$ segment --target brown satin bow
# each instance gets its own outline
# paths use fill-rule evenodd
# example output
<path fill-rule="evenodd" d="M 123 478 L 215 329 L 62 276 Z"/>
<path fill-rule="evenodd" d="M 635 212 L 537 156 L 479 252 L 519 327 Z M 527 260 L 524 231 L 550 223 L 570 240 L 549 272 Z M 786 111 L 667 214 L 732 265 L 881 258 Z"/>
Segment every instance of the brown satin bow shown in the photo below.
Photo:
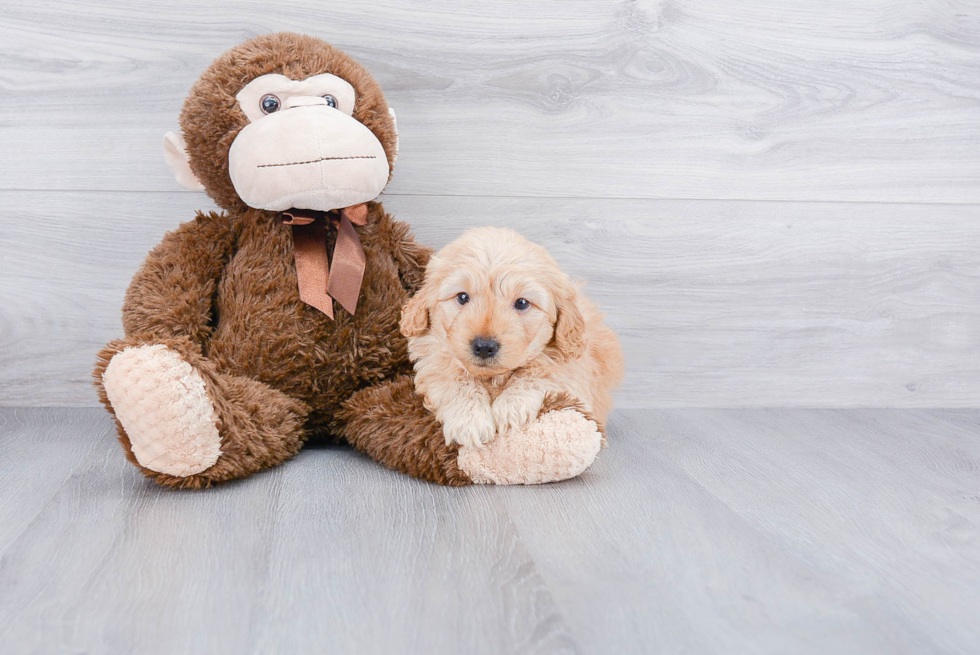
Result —
<path fill-rule="evenodd" d="M 295 258 L 300 296 L 301 300 L 333 318 L 333 298 L 350 313 L 354 315 L 365 268 L 366 257 L 357 234 L 352 224 L 363 225 L 367 223 L 367 205 L 362 203 L 330 212 L 301 209 L 292 209 L 282 212 L 282 222 L 292 226 Z M 332 257 L 328 258 L 326 243 L 326 232 L 328 220 L 338 230 Z"/>

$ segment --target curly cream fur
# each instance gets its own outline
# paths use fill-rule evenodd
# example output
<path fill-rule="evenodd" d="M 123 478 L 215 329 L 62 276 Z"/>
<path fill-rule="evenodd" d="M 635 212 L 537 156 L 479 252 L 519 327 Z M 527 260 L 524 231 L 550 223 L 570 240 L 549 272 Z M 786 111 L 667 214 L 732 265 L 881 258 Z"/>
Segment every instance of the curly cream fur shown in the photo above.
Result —
<path fill-rule="evenodd" d="M 577 285 L 573 284 L 545 249 L 530 242 L 516 232 L 500 228 L 476 228 L 444 248 L 430 262 L 423 287 L 402 311 L 401 331 L 408 337 L 410 359 L 414 362 L 416 387 L 430 410 L 442 424 L 446 442 L 476 448 L 497 436 L 523 427 L 538 415 L 546 394 L 564 392 L 576 398 L 602 426 L 612 406 L 612 391 L 622 378 L 623 360 L 616 333 L 602 323 L 602 316 Z M 488 361 L 474 357 L 470 344 L 476 337 L 493 338 L 500 343 L 499 353 Z M 521 297 L 530 302 L 526 310 L 517 310 L 514 302 Z M 460 292 L 469 295 L 465 305 L 457 300 Z"/>

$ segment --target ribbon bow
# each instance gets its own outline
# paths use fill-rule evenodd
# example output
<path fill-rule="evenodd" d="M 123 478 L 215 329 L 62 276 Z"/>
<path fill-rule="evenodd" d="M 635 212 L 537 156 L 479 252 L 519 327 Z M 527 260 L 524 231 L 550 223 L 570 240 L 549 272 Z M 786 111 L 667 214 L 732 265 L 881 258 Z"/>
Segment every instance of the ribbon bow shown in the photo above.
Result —
<path fill-rule="evenodd" d="M 303 302 L 314 307 L 333 319 L 333 302 L 335 298 L 351 315 L 355 312 L 365 267 L 366 257 L 357 234 L 352 224 L 363 225 L 367 223 L 367 205 L 363 203 L 330 212 L 301 209 L 292 209 L 282 212 L 282 222 L 292 227 L 295 258 L 300 297 Z M 332 257 L 328 257 L 326 243 L 327 220 L 338 232 Z"/>

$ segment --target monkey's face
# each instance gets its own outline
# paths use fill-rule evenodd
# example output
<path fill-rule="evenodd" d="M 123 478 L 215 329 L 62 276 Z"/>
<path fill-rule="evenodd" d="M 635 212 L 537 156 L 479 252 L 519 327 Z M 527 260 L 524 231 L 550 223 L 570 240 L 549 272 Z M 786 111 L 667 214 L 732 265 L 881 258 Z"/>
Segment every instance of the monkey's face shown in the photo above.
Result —
<path fill-rule="evenodd" d="M 389 165 L 383 146 L 373 132 L 353 117 L 356 100 L 354 86 L 333 74 L 319 74 L 297 82 L 279 74 L 267 74 L 252 80 L 237 94 L 236 99 L 250 122 L 236 136 L 230 148 L 228 165 L 231 180 L 240 198 L 251 207 L 276 211 L 292 208 L 327 210 L 345 207 L 374 199 L 381 193 L 389 178 Z"/>
<path fill-rule="evenodd" d="M 165 140 L 165 157 L 183 186 L 205 190 L 221 208 L 240 212 L 248 207 L 273 211 L 295 208 L 328 211 L 376 199 L 387 183 L 399 148 L 394 116 L 375 80 L 356 60 L 321 40 L 289 32 L 261 36 L 239 45 L 217 58 L 195 83 L 185 102 L 181 117 L 182 134 L 169 132 Z"/>

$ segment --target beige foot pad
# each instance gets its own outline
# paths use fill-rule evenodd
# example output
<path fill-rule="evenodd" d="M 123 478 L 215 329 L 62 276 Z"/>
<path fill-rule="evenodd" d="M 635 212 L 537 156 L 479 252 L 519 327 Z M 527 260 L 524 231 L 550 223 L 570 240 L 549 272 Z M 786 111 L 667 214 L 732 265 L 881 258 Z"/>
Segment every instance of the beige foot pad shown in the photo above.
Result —
<path fill-rule="evenodd" d="M 478 484 L 536 484 L 565 480 L 581 474 L 592 464 L 601 447 L 602 435 L 595 422 L 586 418 L 582 413 L 570 408 L 548 412 L 521 429 L 499 436 L 482 448 L 460 448 L 457 460 L 459 468 Z"/>
<path fill-rule="evenodd" d="M 199 473 L 211 467 L 221 454 L 216 412 L 205 390 L 205 383 L 199 372 L 177 354 L 163 345 L 147 345 L 128 348 L 113 356 L 103 375 L 104 389 L 115 413 L 131 442 L 133 454 L 142 466 L 157 472 L 183 477 Z"/>

